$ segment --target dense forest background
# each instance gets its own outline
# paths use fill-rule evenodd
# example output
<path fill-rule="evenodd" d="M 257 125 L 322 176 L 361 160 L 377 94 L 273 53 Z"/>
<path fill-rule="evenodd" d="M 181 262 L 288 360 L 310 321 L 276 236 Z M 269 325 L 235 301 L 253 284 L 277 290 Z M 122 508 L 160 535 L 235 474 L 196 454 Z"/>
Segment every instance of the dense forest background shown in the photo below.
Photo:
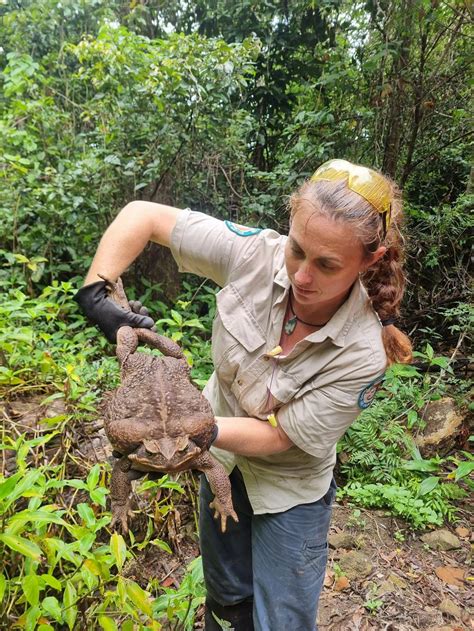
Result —
<path fill-rule="evenodd" d="M 16 267 L 36 291 L 50 281 L 83 274 L 100 235 L 118 210 L 131 199 L 142 198 L 185 206 L 242 222 L 286 229 L 286 199 L 296 185 L 326 159 L 340 157 L 382 169 L 403 187 L 406 201 L 409 257 L 407 268 L 411 284 L 405 310 L 407 331 L 425 339 L 456 342 L 449 331 L 466 301 L 472 128 L 469 115 L 472 6 L 467 2 L 442 2 L 437 0 L 345 2 L 340 0 L 278 2 L 224 1 L 117 2 L 113 1 L 47 2 L 10 1 L 0 7 L 3 25 L 0 37 L 3 88 L 0 137 L 3 167 L 0 240 L 6 260 L 13 264 L 18 254 L 36 262 L 34 275 Z M 163 280 L 163 269 L 156 265 L 153 251 L 137 268 L 155 283 Z M 166 297 L 174 298 L 177 288 L 171 282 Z"/>
<path fill-rule="evenodd" d="M 146 199 L 199 210 L 241 223 L 287 230 L 287 196 L 324 161 L 335 156 L 381 169 L 403 187 L 405 203 L 408 286 L 401 325 L 416 343 L 415 365 L 391 369 L 376 402 L 339 444 L 340 498 L 357 505 L 387 509 L 413 527 L 438 526 L 463 514 L 459 504 L 472 488 L 473 459 L 467 449 L 469 430 L 464 419 L 441 451 L 423 451 L 416 436 L 426 428 L 426 406 L 440 399 L 465 415 L 469 410 L 470 367 L 468 354 L 473 322 L 468 270 L 473 200 L 471 90 L 473 5 L 467 0 L 291 0 L 128 0 L 8 0 L 0 4 L 0 155 L 2 186 L 0 192 L 0 389 L 5 402 L 0 491 L 1 528 L 0 625 L 45 631 L 52 628 L 159 629 L 165 618 L 180 629 L 191 629 L 204 594 L 199 566 L 191 564 L 179 588 L 131 578 L 123 568 L 150 543 L 168 554 L 175 549 L 177 494 L 196 490 L 191 477 L 181 485 L 166 478 L 145 482 L 138 492 L 155 495 L 159 509 L 149 513 L 142 541 L 103 532 L 111 519 L 106 509 L 108 463 L 87 450 L 103 391 L 117 383 L 117 366 L 110 347 L 84 320 L 72 300 L 106 226 L 129 200 Z M 166 251 L 151 245 L 127 274 L 129 297 L 141 298 L 158 318 L 159 329 L 184 345 L 197 383 L 203 385 L 211 369 L 209 342 L 216 288 L 210 283 L 180 276 Z M 37 408 L 34 422 L 26 423 L 20 409 L 27 404 Z M 384 610 L 384 601 L 368 597 L 367 611 Z"/>

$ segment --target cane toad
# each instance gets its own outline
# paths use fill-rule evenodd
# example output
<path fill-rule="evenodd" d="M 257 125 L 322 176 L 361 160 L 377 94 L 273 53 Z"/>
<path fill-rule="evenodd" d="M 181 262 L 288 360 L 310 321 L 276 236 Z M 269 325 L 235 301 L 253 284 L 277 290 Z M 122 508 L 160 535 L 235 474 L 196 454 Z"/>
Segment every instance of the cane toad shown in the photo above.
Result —
<path fill-rule="evenodd" d="M 180 348 L 175 342 L 148 329 L 123 326 L 118 330 L 116 354 L 121 367 L 121 385 L 108 395 L 104 405 L 104 423 L 105 431 L 115 451 L 121 455 L 114 466 L 111 480 L 112 526 L 118 525 L 124 533 L 128 531 L 127 520 L 130 508 L 131 480 L 140 476 L 140 472 L 177 472 L 190 469 L 196 469 L 205 472 L 215 496 L 211 506 L 215 511 L 215 518 L 220 515 L 221 529 L 225 531 L 228 516 L 238 521 L 232 504 L 230 483 L 224 468 L 211 455 L 208 450 L 216 428 L 213 412 L 208 402 L 190 379 L 188 364 Z M 120 279 L 117 283 L 107 282 L 110 298 L 114 299 L 123 309 L 131 310 Z M 163 357 L 136 351 L 139 342 L 147 344 L 162 351 Z"/>

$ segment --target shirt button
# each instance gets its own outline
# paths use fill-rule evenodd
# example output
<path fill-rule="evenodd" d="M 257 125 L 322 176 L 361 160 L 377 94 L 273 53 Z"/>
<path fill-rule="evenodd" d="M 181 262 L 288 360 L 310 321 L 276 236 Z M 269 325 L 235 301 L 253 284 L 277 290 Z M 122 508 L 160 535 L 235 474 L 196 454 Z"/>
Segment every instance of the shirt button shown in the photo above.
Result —
<path fill-rule="evenodd" d="M 270 357 L 267 355 L 266 354 L 263 358 L 264 361 L 269 361 Z"/>
<path fill-rule="evenodd" d="M 243 384 L 243 380 L 239 379 L 238 381 L 237 379 L 237 384 L 240 386 L 244 385 Z"/>

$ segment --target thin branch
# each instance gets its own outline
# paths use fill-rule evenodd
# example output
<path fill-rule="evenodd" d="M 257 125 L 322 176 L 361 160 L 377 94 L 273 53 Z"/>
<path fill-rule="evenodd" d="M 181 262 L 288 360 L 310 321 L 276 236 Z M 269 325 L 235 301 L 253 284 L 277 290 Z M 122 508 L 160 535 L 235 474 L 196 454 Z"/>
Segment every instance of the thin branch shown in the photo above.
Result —
<path fill-rule="evenodd" d="M 66 101 L 75 107 L 80 109 L 84 111 L 85 109 L 86 111 L 86 107 L 75 102 L 65 95 L 48 85 L 48 89 L 52 92 Z"/>
<path fill-rule="evenodd" d="M 449 146 L 462 139 L 474 135 L 474 130 L 472 130 L 467 132 L 456 137 L 450 141 L 444 144 L 437 147 L 428 154 L 422 157 L 418 160 L 412 164 L 412 168 L 411 170 L 413 173 L 413 170 L 426 160 L 432 157 L 433 153 L 437 152 Z"/>
<path fill-rule="evenodd" d="M 435 67 L 431 74 L 427 79 L 428 84 L 437 74 L 439 69 L 444 62 L 446 57 L 450 51 L 455 38 L 464 22 L 464 15 L 461 15 L 458 20 L 457 24 L 452 32 L 448 42 L 443 48 L 443 51 L 439 59 L 438 63 Z"/>
<path fill-rule="evenodd" d="M 219 164 L 218 166 L 219 168 L 222 172 L 232 192 L 240 199 L 241 199 L 244 197 L 238 193 L 233 187 L 231 182 L 224 168 Z"/>
<path fill-rule="evenodd" d="M 459 11 L 458 10 L 455 6 L 450 5 L 448 2 L 444 1 L 441 3 L 459 16 L 463 15 L 463 13 Z M 469 12 L 469 6 L 465 7 Z"/>
<path fill-rule="evenodd" d="M 187 139 L 183 138 L 179 146 L 171 160 L 161 175 L 159 179 L 156 183 L 150 196 L 149 196 L 151 200 L 153 200 L 163 181 L 165 177 L 171 169 L 178 157 Z M 193 115 L 195 111 L 191 110 L 189 122 L 186 128 L 186 133 L 189 131 L 193 122 Z"/>

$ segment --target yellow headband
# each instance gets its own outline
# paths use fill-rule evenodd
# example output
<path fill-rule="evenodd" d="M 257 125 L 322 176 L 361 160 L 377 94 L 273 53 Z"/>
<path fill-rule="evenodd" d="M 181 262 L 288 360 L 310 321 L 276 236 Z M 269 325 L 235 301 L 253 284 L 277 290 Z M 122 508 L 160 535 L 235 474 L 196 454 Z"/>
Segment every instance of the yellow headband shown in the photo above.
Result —
<path fill-rule="evenodd" d="M 366 167 L 353 164 L 345 160 L 338 159 L 334 159 L 326 162 L 318 168 L 309 181 L 334 181 L 346 179 L 348 188 L 361 196 L 372 205 L 377 212 L 382 215 L 384 226 L 384 236 L 390 225 L 391 219 L 391 190 L 387 181 L 382 175 L 375 171 Z"/>

